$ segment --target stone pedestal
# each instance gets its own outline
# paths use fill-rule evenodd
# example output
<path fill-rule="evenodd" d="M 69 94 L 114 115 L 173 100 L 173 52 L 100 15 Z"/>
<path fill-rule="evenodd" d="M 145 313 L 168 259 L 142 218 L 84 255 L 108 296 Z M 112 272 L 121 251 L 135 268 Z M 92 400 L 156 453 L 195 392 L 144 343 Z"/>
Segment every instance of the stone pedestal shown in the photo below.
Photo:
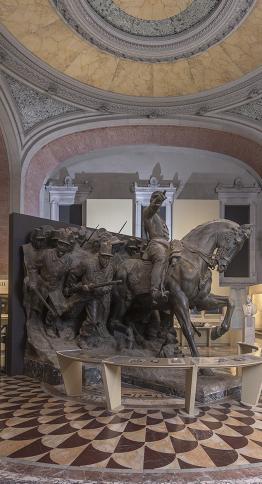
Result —
<path fill-rule="evenodd" d="M 164 370 L 155 372 L 147 368 L 125 368 L 122 372 L 122 382 L 129 385 L 134 388 L 139 388 L 151 390 L 175 397 L 185 398 L 185 371 L 177 368 L 176 372 Z M 226 371 L 216 370 L 213 376 L 205 376 L 199 375 L 197 382 L 196 397 L 196 401 L 203 404 L 207 404 L 211 402 L 218 401 L 226 397 L 239 398 L 240 394 L 241 381 L 239 377 L 233 376 L 231 372 Z M 45 384 L 51 385 L 55 387 L 63 385 L 63 381 L 60 370 L 47 363 L 38 362 L 30 359 L 26 359 L 25 364 L 25 374 L 40 381 Z M 92 386 L 102 384 L 101 365 L 101 359 L 95 363 L 86 364 L 83 373 L 83 387 L 87 386 L 92 388 Z"/>
<path fill-rule="evenodd" d="M 243 305 L 246 300 L 247 288 L 245 285 L 244 287 L 235 285 L 236 286 L 231 286 L 230 291 L 230 298 L 233 300 L 235 307 L 232 317 L 231 324 L 231 328 L 235 330 L 238 329 L 243 329 L 244 325 L 244 318 Z"/>
<path fill-rule="evenodd" d="M 252 344 L 252 346 L 255 342 L 255 317 L 253 316 L 247 315 L 249 316 L 245 316 L 243 336 L 243 340 L 245 343 Z"/>
<path fill-rule="evenodd" d="M 246 301 L 247 287 L 243 287 L 235 285 L 231 287 L 230 292 L 230 297 L 233 301 L 235 306 L 231 322 L 230 339 L 230 344 L 232 347 L 236 347 L 238 342 L 243 340 L 243 335 L 245 323 L 244 318 L 245 320 L 243 309 L 243 305 Z"/>
<path fill-rule="evenodd" d="M 237 343 L 243 341 L 243 328 L 240 329 L 231 329 L 229 333 L 230 341 L 230 346 L 233 348 L 237 349 Z"/>

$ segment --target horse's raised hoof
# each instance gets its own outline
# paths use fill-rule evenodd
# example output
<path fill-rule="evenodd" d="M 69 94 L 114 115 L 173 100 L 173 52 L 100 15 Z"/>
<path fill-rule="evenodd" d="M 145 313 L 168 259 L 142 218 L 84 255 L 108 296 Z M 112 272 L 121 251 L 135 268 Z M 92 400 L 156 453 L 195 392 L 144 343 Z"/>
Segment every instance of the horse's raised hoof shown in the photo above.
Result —
<path fill-rule="evenodd" d="M 209 368 L 203 368 L 198 371 L 200 371 L 200 375 L 202 376 L 206 376 L 210 377 L 211 376 L 215 376 L 215 373 Z"/>
<path fill-rule="evenodd" d="M 211 340 L 215 340 L 219 338 L 225 334 L 227 332 L 228 332 L 230 326 L 229 326 L 228 322 L 224 323 L 224 322 L 220 325 L 222 326 L 217 326 L 212 329 L 211 334 Z"/>
<path fill-rule="evenodd" d="M 221 330 L 221 326 L 217 326 L 213 328 L 212 327 L 211 336 L 211 340 L 215 340 L 222 336 L 222 334 L 224 334 Z"/>

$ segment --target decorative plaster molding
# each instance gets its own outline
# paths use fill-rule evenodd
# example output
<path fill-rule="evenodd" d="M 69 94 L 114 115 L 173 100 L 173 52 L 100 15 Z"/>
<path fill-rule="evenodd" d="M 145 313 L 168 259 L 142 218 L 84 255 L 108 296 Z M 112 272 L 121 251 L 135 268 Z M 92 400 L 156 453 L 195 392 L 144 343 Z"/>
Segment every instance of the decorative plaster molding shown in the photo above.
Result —
<path fill-rule="evenodd" d="M 29 208 L 38 206 L 38 196 L 37 187 L 40 183 L 39 192 L 42 185 L 46 183 L 50 174 L 56 170 L 60 162 L 68 161 L 79 154 L 88 154 L 95 150 L 104 149 L 119 146 L 123 147 L 136 144 L 148 145 L 157 144 L 164 146 L 187 146 L 191 148 L 226 154 L 234 157 L 241 166 L 261 185 L 261 137 L 252 129 L 243 128 L 236 123 L 226 120 L 207 118 L 185 117 L 181 119 L 152 120 L 142 119 L 121 119 L 110 121 L 106 120 L 91 122 L 88 126 L 82 119 L 82 124 L 77 126 L 61 127 L 43 132 L 29 143 L 21 156 L 22 171 L 21 176 L 21 213 L 31 213 Z M 48 160 L 48 173 L 44 173 L 43 157 Z M 60 153 L 59 162 L 52 153 Z M 35 199 L 35 206 L 30 202 Z M 64 148 L 60 151 L 59 146 Z"/>
<path fill-rule="evenodd" d="M 208 114 L 209 119 L 218 120 L 228 121 L 238 125 L 238 126 L 243 128 L 245 130 L 252 130 L 254 134 L 257 132 L 259 138 L 259 142 L 261 142 L 262 126 L 262 100 L 261 91 L 257 90 L 253 90 L 247 97 L 251 101 L 243 101 L 236 104 L 229 109 L 228 108 L 224 109 L 216 110 Z M 254 96 L 257 99 L 253 99 Z"/>
<path fill-rule="evenodd" d="M 64 19 L 80 36 L 104 50 L 118 56 L 146 62 L 161 62 L 172 61 L 191 56 L 206 50 L 211 46 L 221 41 L 239 25 L 254 5 L 255 0 L 194 0 L 189 7 L 177 15 L 160 21 L 139 19 L 129 15 L 118 7 L 112 0 L 70 0 L 52 0 L 54 5 Z"/>
<path fill-rule="evenodd" d="M 216 188 L 216 193 L 217 191 L 219 197 L 221 197 L 225 196 L 229 198 L 235 198 L 243 195 L 245 197 L 251 198 L 257 196 L 254 194 L 258 194 L 261 192 L 261 188 L 255 183 L 252 185 L 244 185 L 241 178 L 236 178 L 233 185 L 224 185 L 220 183 L 218 184 Z"/>
<path fill-rule="evenodd" d="M 90 6 L 101 17 L 108 23 L 120 30 L 127 32 L 133 35 L 145 37 L 160 37 L 177 34 L 190 29 L 207 17 L 221 4 L 221 0 L 195 0 L 184 10 L 178 14 L 163 20 L 144 20 L 130 15 L 123 10 L 112 0 L 80 0 L 79 4 L 82 8 L 82 11 L 88 14 L 90 11 Z M 53 0 L 57 3 L 67 4 L 67 0 Z"/>
<path fill-rule="evenodd" d="M 244 127 L 234 121 L 210 117 L 210 118 L 190 116 L 184 116 L 183 118 L 177 119 L 168 118 L 170 119 L 150 120 L 142 118 L 127 119 L 126 117 L 115 119 L 110 118 L 91 120 L 87 123 L 84 117 L 67 125 L 63 123 L 57 123 L 55 131 L 52 127 L 47 127 L 38 134 L 31 137 L 25 146 L 21 156 L 22 170 L 22 177 L 25 178 L 32 157 L 43 147 L 54 140 L 73 133 L 80 133 L 84 131 L 109 128 L 109 127 L 120 128 L 135 126 L 141 128 L 158 126 L 159 130 L 164 126 L 168 127 L 172 126 L 175 134 L 177 128 L 184 126 L 188 129 L 193 128 L 197 128 L 210 130 L 211 129 L 221 133 L 228 133 L 237 135 L 257 144 L 261 142 L 261 131 L 259 132 L 253 128 Z M 254 178 L 259 178 L 259 184 L 261 180 L 258 176 L 257 172 L 249 166 L 248 169 Z"/>
<path fill-rule="evenodd" d="M 4 76 L 16 105 L 17 109 L 19 113 L 23 129 L 26 134 L 29 131 L 40 123 L 47 120 L 58 117 L 67 113 L 77 112 L 81 111 L 77 107 L 57 100 L 34 89 L 5 73 Z"/>
<path fill-rule="evenodd" d="M 58 72 L 33 55 L 19 43 L 2 26 L 1 30 L 0 41 L 2 56 L 2 70 L 27 83 L 45 93 L 50 89 L 50 85 L 57 85 L 56 98 L 63 101 L 73 104 L 81 109 L 90 109 L 97 115 L 124 114 L 127 119 L 129 116 L 155 118 L 171 118 L 175 116 L 193 115 L 197 114 L 206 115 L 234 107 L 248 100 L 251 92 L 262 92 L 262 67 L 238 80 L 217 88 L 193 95 L 174 97 L 136 97 L 107 92 L 84 84 Z"/>
<path fill-rule="evenodd" d="M 260 98 L 255 100 L 248 103 L 246 103 L 229 111 L 229 112 L 238 114 L 246 118 L 251 119 L 255 121 L 262 121 L 262 97 Z"/>
<path fill-rule="evenodd" d="M 10 105 L 7 101 L 3 87 L 0 81 L 0 126 L 4 139 L 8 160 L 9 169 L 10 191 L 9 205 L 10 213 L 15 212 L 19 212 L 20 202 L 21 165 L 21 148 L 22 144 L 21 133 L 19 132 L 19 128 Z"/>

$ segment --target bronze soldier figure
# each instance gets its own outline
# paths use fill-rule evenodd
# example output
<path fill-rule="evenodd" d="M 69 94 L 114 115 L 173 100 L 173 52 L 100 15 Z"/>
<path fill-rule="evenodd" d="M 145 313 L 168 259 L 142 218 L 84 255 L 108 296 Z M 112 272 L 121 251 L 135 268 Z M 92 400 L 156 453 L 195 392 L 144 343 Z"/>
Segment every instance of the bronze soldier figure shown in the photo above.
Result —
<path fill-rule="evenodd" d="M 93 297 L 85 306 L 86 316 L 80 329 L 80 337 L 85 337 L 90 335 L 90 327 L 95 327 L 95 331 L 99 337 L 110 337 L 106 326 L 110 309 L 110 301 L 111 287 L 110 285 L 98 288 L 94 287 L 100 283 L 109 283 L 113 280 L 112 251 L 112 247 L 110 243 L 106 242 L 102 242 L 100 248 L 99 253 L 87 264 L 85 273 L 83 279 L 84 288 Z"/>
<path fill-rule="evenodd" d="M 44 226 L 43 227 L 37 228 L 32 231 L 30 235 L 30 243 L 23 245 L 24 261 L 26 273 L 26 276 L 24 280 L 24 304 L 28 319 L 36 317 L 37 318 L 42 311 L 42 306 L 35 292 L 35 289 L 38 284 L 39 273 L 41 269 L 43 256 L 46 250 L 49 246 L 51 236 L 53 232 L 52 227 Z"/>
<path fill-rule="evenodd" d="M 57 301 L 57 292 L 62 293 L 63 284 L 72 262 L 69 252 L 72 252 L 74 241 L 71 235 L 67 233 L 64 229 L 60 229 L 55 237 L 56 243 L 55 248 L 49 248 L 44 251 L 41 261 L 41 266 L 36 278 L 31 284 L 30 286 L 37 296 L 39 300 L 38 302 L 44 313 L 44 305 L 47 310 L 46 314 L 44 318 L 45 329 L 48 334 L 53 335 L 57 333 L 56 326 L 56 319 L 58 318 L 59 312 L 55 306 L 54 301 Z M 51 297 L 54 292 L 55 298 Z"/>
<path fill-rule="evenodd" d="M 94 345 L 104 338 L 111 338 L 107 328 L 107 322 L 110 309 L 111 291 L 113 275 L 112 254 L 112 246 L 110 241 L 101 241 L 99 252 L 95 253 L 90 252 L 81 264 L 71 270 L 67 278 L 64 289 L 64 293 L 70 305 L 74 305 L 84 303 L 85 318 L 80 327 L 79 334 L 80 345 L 84 346 L 92 343 Z"/>

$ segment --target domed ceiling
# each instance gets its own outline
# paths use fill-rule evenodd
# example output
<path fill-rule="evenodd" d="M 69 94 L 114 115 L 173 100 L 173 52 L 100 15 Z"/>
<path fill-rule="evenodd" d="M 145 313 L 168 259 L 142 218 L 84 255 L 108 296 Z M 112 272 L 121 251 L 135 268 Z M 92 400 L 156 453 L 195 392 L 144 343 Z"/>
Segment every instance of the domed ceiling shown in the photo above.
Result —
<path fill-rule="evenodd" d="M 262 0 L 255 0 L 0 0 L 0 18 L 4 27 L 14 36 L 16 40 L 34 55 L 59 72 L 92 87 L 118 94 L 147 97 L 166 97 L 196 94 L 237 80 L 246 74 L 260 67 L 262 58 Z"/>
<path fill-rule="evenodd" d="M 160 1 L 156 0 L 134 0 L 132 3 L 128 0 L 116 0 L 113 2 L 125 12 L 132 16 L 140 19 L 151 20 L 156 20 L 165 19 L 176 15 L 187 8 L 191 3 L 192 5 L 193 0 L 179 0 L 175 1 L 171 0 L 164 0 Z"/>

